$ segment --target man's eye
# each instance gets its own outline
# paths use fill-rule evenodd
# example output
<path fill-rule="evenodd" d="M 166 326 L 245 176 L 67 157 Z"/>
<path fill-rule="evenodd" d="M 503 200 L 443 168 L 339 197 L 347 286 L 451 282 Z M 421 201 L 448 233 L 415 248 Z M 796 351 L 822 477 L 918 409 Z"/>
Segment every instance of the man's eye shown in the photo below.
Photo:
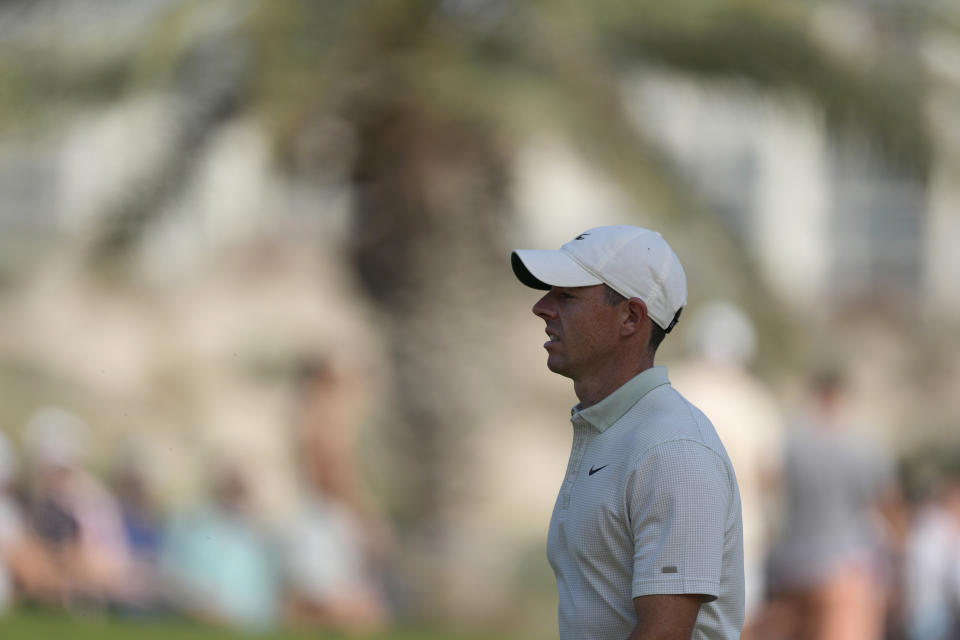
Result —
<path fill-rule="evenodd" d="M 561 297 L 565 299 L 573 299 L 574 297 L 573 295 L 567 292 L 561 292 Z"/>

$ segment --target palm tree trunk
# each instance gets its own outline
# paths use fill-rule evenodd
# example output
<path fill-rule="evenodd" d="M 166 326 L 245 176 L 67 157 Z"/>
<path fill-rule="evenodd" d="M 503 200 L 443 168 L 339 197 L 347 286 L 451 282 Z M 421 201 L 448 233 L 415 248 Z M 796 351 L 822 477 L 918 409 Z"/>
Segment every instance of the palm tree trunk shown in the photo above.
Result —
<path fill-rule="evenodd" d="M 395 498 L 398 517 L 429 537 L 443 538 L 450 509 L 468 493 L 469 462 L 464 443 L 479 411 L 471 397 L 471 353 L 482 341 L 476 325 L 476 309 L 482 293 L 496 284 L 487 276 L 503 263 L 500 226 L 507 190 L 506 164 L 488 127 L 437 114 L 410 98 L 397 98 L 381 90 L 353 101 L 346 116 L 355 129 L 357 154 L 352 167 L 352 181 L 356 192 L 353 261 L 358 276 L 380 315 L 390 348 L 395 413 L 390 431 L 403 474 L 391 486 L 403 488 Z"/>

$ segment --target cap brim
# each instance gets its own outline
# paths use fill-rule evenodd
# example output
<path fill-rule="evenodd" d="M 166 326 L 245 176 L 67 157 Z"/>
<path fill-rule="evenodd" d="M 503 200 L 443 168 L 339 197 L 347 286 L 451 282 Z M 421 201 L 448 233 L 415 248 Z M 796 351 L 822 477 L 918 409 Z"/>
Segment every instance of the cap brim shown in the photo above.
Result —
<path fill-rule="evenodd" d="M 567 287 L 589 286 L 602 284 L 602 281 L 584 269 L 568 255 L 564 252 L 559 250 L 514 250 L 511 255 L 511 265 L 516 276 L 523 284 L 534 289 L 547 290 L 552 286 Z"/>

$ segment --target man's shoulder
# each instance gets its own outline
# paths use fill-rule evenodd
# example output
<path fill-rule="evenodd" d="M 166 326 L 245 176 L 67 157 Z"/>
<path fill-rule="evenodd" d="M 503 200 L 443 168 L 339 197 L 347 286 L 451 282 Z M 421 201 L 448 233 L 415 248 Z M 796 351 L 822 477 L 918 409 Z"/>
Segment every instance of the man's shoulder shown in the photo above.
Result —
<path fill-rule="evenodd" d="M 642 454 L 670 442 L 688 442 L 713 452 L 726 459 L 726 452 L 709 418 L 670 385 L 663 385 L 653 390 L 632 406 L 617 424 L 618 432 L 630 443 L 630 447 L 635 454 Z"/>

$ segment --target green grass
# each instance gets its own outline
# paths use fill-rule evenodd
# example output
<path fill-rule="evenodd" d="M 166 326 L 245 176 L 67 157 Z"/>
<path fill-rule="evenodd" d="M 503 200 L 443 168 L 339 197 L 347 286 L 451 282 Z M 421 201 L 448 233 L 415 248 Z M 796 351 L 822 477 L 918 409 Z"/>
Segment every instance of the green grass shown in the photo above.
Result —
<path fill-rule="evenodd" d="M 308 640 L 338 640 L 347 638 L 358 640 L 361 636 L 346 636 L 341 634 L 315 631 L 281 631 L 259 634 L 246 634 L 201 626 L 187 621 L 177 620 L 135 621 L 95 616 L 71 616 L 61 613 L 41 611 L 23 610 L 0 617 L 0 640 L 38 640 L 42 639 L 71 640 Z M 501 634 L 489 635 L 409 628 L 402 628 L 369 636 L 362 636 L 364 640 L 484 640 L 503 639 Z"/>

